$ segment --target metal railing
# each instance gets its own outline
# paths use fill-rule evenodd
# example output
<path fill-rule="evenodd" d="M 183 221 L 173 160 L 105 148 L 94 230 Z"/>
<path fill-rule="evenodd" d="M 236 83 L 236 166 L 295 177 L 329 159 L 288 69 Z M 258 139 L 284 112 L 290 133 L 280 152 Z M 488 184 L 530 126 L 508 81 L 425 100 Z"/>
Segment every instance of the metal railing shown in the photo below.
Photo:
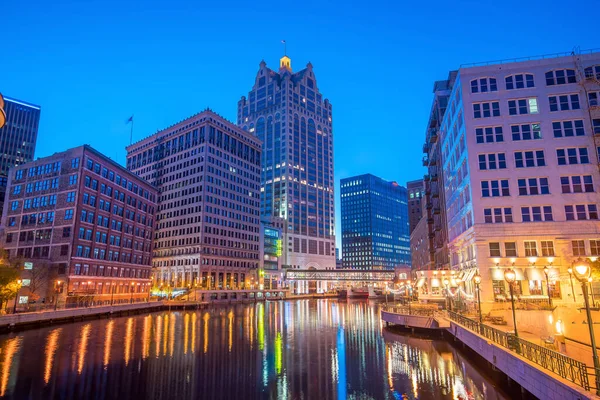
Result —
<path fill-rule="evenodd" d="M 576 360 L 556 351 L 543 347 L 517 337 L 510 333 L 499 330 L 451 311 L 447 313 L 451 320 L 462 325 L 468 329 L 480 334 L 491 341 L 519 354 L 523 357 L 532 362 L 589 391 L 591 387 L 589 381 L 588 368 L 586 364 Z"/>

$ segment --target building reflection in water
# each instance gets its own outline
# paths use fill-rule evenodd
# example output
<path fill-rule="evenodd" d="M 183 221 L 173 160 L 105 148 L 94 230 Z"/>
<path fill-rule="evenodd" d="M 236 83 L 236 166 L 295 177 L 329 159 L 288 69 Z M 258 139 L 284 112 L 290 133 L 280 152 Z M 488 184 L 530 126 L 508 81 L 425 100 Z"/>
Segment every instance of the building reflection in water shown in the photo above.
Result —
<path fill-rule="evenodd" d="M 504 399 L 503 395 L 447 343 L 397 335 L 382 329 L 377 306 L 362 302 L 338 302 L 334 300 L 300 300 L 288 302 L 279 301 L 216 308 L 200 311 L 176 311 L 63 325 L 59 328 L 43 328 L 0 337 L 0 396 L 37 399 L 53 398 L 220 399 L 244 398 L 313 399 L 355 398 L 396 399 L 403 397 L 425 399 L 459 398 L 466 396 L 475 399 Z"/>

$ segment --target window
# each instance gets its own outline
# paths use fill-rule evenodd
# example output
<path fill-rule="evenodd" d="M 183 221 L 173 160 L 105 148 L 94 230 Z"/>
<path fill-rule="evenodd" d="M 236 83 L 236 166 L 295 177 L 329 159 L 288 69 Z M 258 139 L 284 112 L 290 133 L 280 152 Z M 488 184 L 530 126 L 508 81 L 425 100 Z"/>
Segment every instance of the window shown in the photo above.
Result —
<path fill-rule="evenodd" d="M 594 192 L 593 181 L 591 175 L 586 175 L 582 176 L 564 176 L 560 177 L 562 193 L 573 193 Z"/>
<path fill-rule="evenodd" d="M 537 98 L 526 98 L 524 99 L 517 99 L 508 101 L 509 115 L 537 114 L 538 112 Z"/>
<path fill-rule="evenodd" d="M 585 146 L 580 148 L 574 148 L 558 149 L 556 150 L 558 162 L 559 165 L 589 164 L 588 150 Z"/>
<path fill-rule="evenodd" d="M 574 110 L 580 109 L 579 98 L 578 94 L 566 94 L 568 95 L 550 96 L 549 97 L 550 111 L 553 112 L 557 111 Z"/>
<path fill-rule="evenodd" d="M 73 217 L 73 209 L 67 209 L 66 211 L 65 209 L 65 214 L 64 219 L 67 220 L 71 220 Z"/>
<path fill-rule="evenodd" d="M 482 197 L 491 197 L 510 196 L 509 189 L 509 182 L 506 178 L 506 180 L 501 180 L 481 181 Z"/>
<path fill-rule="evenodd" d="M 574 256 L 584 256 L 586 255 L 585 246 L 585 241 L 583 240 L 573 240 L 572 243 L 572 251 Z"/>
<path fill-rule="evenodd" d="M 540 139 L 542 138 L 541 134 L 540 123 L 532 123 L 534 124 L 529 124 L 511 125 L 512 140 L 514 141 L 527 140 Z"/>
<path fill-rule="evenodd" d="M 68 251 L 69 247 L 68 245 L 61 245 L 61 249 L 60 254 L 61 256 L 65 256 L 68 255 Z"/>
<path fill-rule="evenodd" d="M 19 206 L 19 202 L 17 201 L 12 201 L 11 204 L 11 209 L 12 211 L 17 210 L 18 206 Z"/>
<path fill-rule="evenodd" d="M 554 136 L 556 138 L 566 137 L 581 136 L 585 135 L 583 120 L 568 120 L 566 121 L 555 121 L 552 123 Z"/>
<path fill-rule="evenodd" d="M 517 257 L 517 249 L 516 242 L 505 242 L 505 251 L 506 257 Z"/>
<path fill-rule="evenodd" d="M 596 135 L 600 135 L 600 119 L 593 119 L 592 122 L 592 126 L 593 134 Z"/>
<path fill-rule="evenodd" d="M 69 202 L 74 202 L 75 200 L 75 192 L 69 192 L 67 195 L 66 201 Z"/>
<path fill-rule="evenodd" d="M 598 215 L 597 206 L 594 204 L 583 204 L 579 205 L 565 205 L 565 212 L 567 220 L 598 220 Z"/>
<path fill-rule="evenodd" d="M 471 93 L 478 93 L 493 92 L 497 91 L 497 83 L 495 78 L 478 78 L 480 79 L 475 79 L 471 81 Z"/>
<path fill-rule="evenodd" d="M 71 233 L 71 227 L 64 227 L 63 229 L 63 233 L 62 237 L 65 238 L 66 238 L 70 237 Z"/>
<path fill-rule="evenodd" d="M 77 183 L 77 175 L 70 175 L 69 178 L 69 185 L 76 185 Z"/>
<path fill-rule="evenodd" d="M 512 210 L 509 206 L 504 208 L 488 208 L 484 209 L 484 223 L 513 223 Z"/>
<path fill-rule="evenodd" d="M 593 92 L 588 92 L 588 97 L 589 107 L 596 107 L 600 106 L 600 92 L 596 91 L 591 91 Z"/>
<path fill-rule="evenodd" d="M 561 85 L 569 83 L 575 83 L 577 82 L 575 73 L 575 69 L 563 69 L 559 70 L 549 71 L 545 73 L 546 81 L 546 85 L 548 86 Z"/>
<path fill-rule="evenodd" d="M 15 194 L 16 195 L 21 193 L 22 185 L 16 185 L 15 187 L 14 185 L 13 194 Z"/>
<path fill-rule="evenodd" d="M 490 154 L 479 154 L 478 158 L 479 160 L 479 166 L 480 170 L 485 170 L 506 169 L 506 162 L 505 153 L 492 153 Z"/>
<path fill-rule="evenodd" d="M 477 119 L 482 118 L 486 118 L 500 116 L 499 102 L 495 102 L 475 103 L 473 105 L 474 118 Z"/>
<path fill-rule="evenodd" d="M 519 195 L 522 196 L 530 195 L 549 194 L 548 178 L 523 178 L 519 179 L 518 178 Z"/>
<path fill-rule="evenodd" d="M 502 126 L 498 126 L 494 127 L 488 127 L 476 128 L 476 143 L 485 143 L 502 142 L 504 141 L 503 134 Z"/>
<path fill-rule="evenodd" d="M 532 167 L 536 167 L 545 166 L 545 159 L 543 150 L 533 150 L 531 151 L 519 151 L 514 153 L 515 157 L 515 164 L 517 168 Z"/>
<path fill-rule="evenodd" d="M 585 68 L 584 72 L 586 80 L 587 79 L 595 79 L 600 80 L 600 65 L 594 65 L 596 66 L 592 66 Z"/>
<path fill-rule="evenodd" d="M 499 242 L 490 242 L 489 245 L 490 257 L 501 257 L 500 244 Z"/>
<path fill-rule="evenodd" d="M 506 88 L 508 90 L 521 89 L 526 87 L 530 88 L 534 87 L 534 76 L 531 74 L 517 74 L 515 75 L 508 76 L 505 78 Z"/>
<path fill-rule="evenodd" d="M 525 257 L 536 257 L 538 256 L 537 249 L 537 245 L 536 241 L 524 241 L 525 255 Z"/>
<path fill-rule="evenodd" d="M 71 168 L 77 168 L 79 167 L 79 163 L 80 159 L 79 158 L 75 158 L 71 160 Z"/>
<path fill-rule="evenodd" d="M 600 240 L 590 240 L 590 248 L 591 252 L 590 252 L 592 256 L 600 256 Z"/>
<path fill-rule="evenodd" d="M 521 207 L 522 222 L 532 222 L 553 221 L 553 217 L 552 210 L 551 206 L 528 206 L 524 207 Z"/>
<path fill-rule="evenodd" d="M 554 257 L 555 255 L 553 243 L 553 241 L 541 241 L 541 244 L 542 256 L 547 257 Z"/>
<path fill-rule="evenodd" d="M 17 170 L 15 173 L 15 179 L 18 180 L 23 178 L 23 173 L 24 173 L 23 171 L 25 170 Z"/>

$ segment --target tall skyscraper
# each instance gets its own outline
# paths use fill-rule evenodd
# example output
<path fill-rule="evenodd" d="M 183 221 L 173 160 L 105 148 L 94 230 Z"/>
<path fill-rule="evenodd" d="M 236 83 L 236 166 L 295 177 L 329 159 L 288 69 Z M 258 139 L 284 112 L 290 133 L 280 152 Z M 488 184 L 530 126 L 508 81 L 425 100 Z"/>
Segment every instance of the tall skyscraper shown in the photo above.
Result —
<path fill-rule="evenodd" d="M 409 217 L 410 233 L 412 234 L 416 226 L 423 215 L 423 211 L 422 207 L 424 192 L 424 182 L 422 179 L 407 182 Z"/>
<path fill-rule="evenodd" d="M 259 208 L 261 148 L 258 139 L 211 111 L 206 110 L 127 147 L 127 168 L 156 186 L 159 191 L 153 259 L 157 282 L 179 288 L 197 285 L 203 288 L 218 289 L 245 288 L 259 266 L 260 222 Z"/>
<path fill-rule="evenodd" d="M 40 107 L 35 105 L 8 97 L 4 97 L 4 110 L 6 114 L 6 124 L 0 130 L 0 210 L 2 210 L 6 190 L 8 173 L 9 169 L 22 164 L 33 160 L 37 138 L 40 115 Z"/>
<path fill-rule="evenodd" d="M 447 89 L 446 111 L 438 121 L 439 131 L 428 132 L 428 143 L 436 142 L 442 158 L 435 158 L 437 168 L 443 166 L 443 173 L 437 181 L 443 181 L 451 268 L 459 271 L 461 279 L 455 282 L 468 293 L 467 299 L 474 299 L 473 274 L 478 271 L 482 278 L 481 290 L 484 309 L 489 309 L 494 301 L 505 301 L 508 291 L 503 272 L 510 268 L 517 272 L 514 288 L 521 301 L 551 297 L 554 303 L 574 304 L 568 272 L 573 263 L 589 257 L 595 259 L 600 256 L 599 189 L 600 181 L 597 136 L 600 132 L 600 52 L 582 54 L 567 54 L 554 58 L 532 57 L 520 62 L 510 61 L 463 66 L 451 75 Z M 437 140 L 430 140 L 435 133 Z"/>
<path fill-rule="evenodd" d="M 369 269 L 383 269 L 411 265 L 408 209 L 407 200 L 407 189 L 394 182 L 389 182 L 370 174 L 358 176 L 342 179 L 340 184 L 341 198 L 342 241 L 343 263 L 344 268 Z"/>
<path fill-rule="evenodd" d="M 238 104 L 238 125 L 261 139 L 263 155 L 261 177 L 261 215 L 285 218 L 283 253 L 284 266 L 294 268 L 335 269 L 334 179 L 333 159 L 332 106 L 319 91 L 311 62 L 299 72 L 292 72 L 290 57 L 283 56 L 278 71 L 271 70 L 262 60 L 253 86 L 247 97 L 242 97 Z"/>
<path fill-rule="evenodd" d="M 20 293 L 20 304 L 39 298 L 47 300 L 59 290 L 65 303 L 78 304 L 93 301 L 101 304 L 114 301 L 146 300 L 151 282 L 151 258 L 156 189 L 112 160 L 90 147 L 85 145 L 20 165 L 10 170 L 7 196 L 2 223 L 5 231 L 1 243 L 11 257 L 21 257 L 26 264 L 22 276 L 24 289 Z"/>

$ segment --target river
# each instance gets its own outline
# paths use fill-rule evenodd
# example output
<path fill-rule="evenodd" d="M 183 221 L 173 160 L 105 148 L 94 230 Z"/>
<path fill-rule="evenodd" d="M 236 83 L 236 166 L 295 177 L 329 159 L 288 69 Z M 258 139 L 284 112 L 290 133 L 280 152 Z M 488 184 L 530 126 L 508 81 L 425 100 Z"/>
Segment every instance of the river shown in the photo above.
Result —
<path fill-rule="evenodd" d="M 409 399 L 509 399 L 464 356 L 446 342 L 396 334 L 383 328 L 376 303 L 324 300 L 271 301 L 264 303 L 217 307 L 196 311 L 175 311 L 89 321 L 39 328 L 0 336 L 0 398 L 15 399 L 319 399 L 402 399 L 403 394 Z"/>

